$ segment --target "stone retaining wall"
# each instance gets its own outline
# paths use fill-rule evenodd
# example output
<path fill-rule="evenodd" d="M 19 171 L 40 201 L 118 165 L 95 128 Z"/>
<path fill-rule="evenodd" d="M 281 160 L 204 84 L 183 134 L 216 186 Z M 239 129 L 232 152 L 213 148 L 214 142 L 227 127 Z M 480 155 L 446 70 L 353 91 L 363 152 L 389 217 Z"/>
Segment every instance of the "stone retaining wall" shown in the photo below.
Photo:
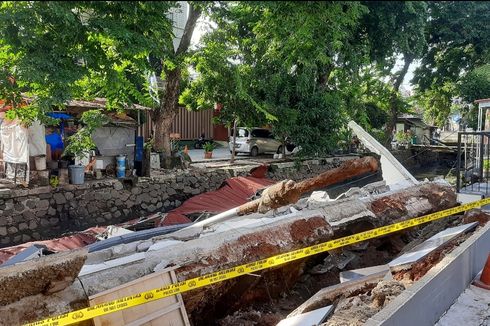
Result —
<path fill-rule="evenodd" d="M 247 175 L 251 166 L 245 168 L 223 169 L 194 169 L 148 178 L 141 178 L 124 182 L 114 179 L 90 181 L 82 185 L 65 185 L 54 189 L 49 186 L 22 190 L 3 190 L 0 194 L 0 248 L 29 241 L 53 238 L 68 232 L 83 230 L 92 226 L 116 224 L 156 212 L 165 212 L 179 206 L 185 200 L 200 193 L 215 190 L 229 177 Z M 314 176 L 323 171 L 339 165 L 343 159 L 353 159 L 349 158 L 305 161 L 300 165 L 292 163 L 284 163 L 272 165 L 267 177 L 277 180 L 289 179 L 298 180 Z"/>

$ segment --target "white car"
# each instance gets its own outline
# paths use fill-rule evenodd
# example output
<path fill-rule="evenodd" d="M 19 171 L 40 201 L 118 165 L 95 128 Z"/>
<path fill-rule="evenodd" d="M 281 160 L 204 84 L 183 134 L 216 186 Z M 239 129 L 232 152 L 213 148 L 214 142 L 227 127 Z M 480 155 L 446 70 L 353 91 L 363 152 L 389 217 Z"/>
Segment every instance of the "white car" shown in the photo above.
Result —
<path fill-rule="evenodd" d="M 262 153 L 282 153 L 282 143 L 274 138 L 270 130 L 262 128 L 237 128 L 237 131 L 235 145 L 235 153 L 247 153 L 252 156 L 256 156 Z M 231 153 L 233 149 L 233 132 L 231 137 L 230 135 L 229 147 Z"/>

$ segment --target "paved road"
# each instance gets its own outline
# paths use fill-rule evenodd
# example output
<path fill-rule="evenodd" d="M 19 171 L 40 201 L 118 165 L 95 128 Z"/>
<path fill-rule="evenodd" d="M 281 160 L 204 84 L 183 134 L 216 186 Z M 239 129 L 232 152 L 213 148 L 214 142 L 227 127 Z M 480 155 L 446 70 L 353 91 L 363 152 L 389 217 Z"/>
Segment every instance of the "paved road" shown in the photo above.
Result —
<path fill-rule="evenodd" d="M 229 151 L 228 147 L 218 147 L 220 148 L 216 148 L 213 152 L 213 158 L 211 159 L 204 159 L 204 150 L 200 149 L 193 149 L 189 150 L 189 154 L 193 162 L 202 162 L 222 160 L 227 160 L 231 159 L 231 155 Z M 245 154 L 240 154 L 236 156 L 236 160 L 251 159 L 250 155 Z M 268 155 L 269 158 L 272 155 Z"/>
<path fill-rule="evenodd" d="M 189 149 L 189 154 L 193 162 L 203 162 L 216 161 L 231 160 L 231 154 L 229 150 L 228 146 L 217 147 L 213 152 L 213 159 L 204 159 L 204 149 Z M 274 155 L 270 154 L 260 154 L 256 157 L 252 157 L 248 154 L 241 153 L 236 155 L 236 160 L 258 160 L 260 161 L 264 159 L 272 159 Z"/>
<path fill-rule="evenodd" d="M 228 148 L 224 147 L 218 147 L 220 148 L 216 148 L 213 152 L 213 158 L 211 159 L 206 159 L 206 161 L 213 160 L 217 160 L 230 159 L 230 154 Z M 190 151 L 189 149 L 189 154 L 193 162 L 200 161 L 204 161 L 204 150 L 202 149 L 191 149 Z"/>

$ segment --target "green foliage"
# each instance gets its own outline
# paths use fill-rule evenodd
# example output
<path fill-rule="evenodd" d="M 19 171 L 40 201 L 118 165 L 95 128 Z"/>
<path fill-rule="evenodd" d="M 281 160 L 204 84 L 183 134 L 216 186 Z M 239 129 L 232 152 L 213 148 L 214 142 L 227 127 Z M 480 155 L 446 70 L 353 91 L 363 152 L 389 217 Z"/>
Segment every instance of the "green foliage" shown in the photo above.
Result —
<path fill-rule="evenodd" d="M 452 1 L 448 2 L 436 1 L 429 2 L 430 18 L 427 33 L 427 41 L 430 46 L 426 48 L 420 67 L 416 71 L 415 81 L 422 91 L 436 86 L 440 87 L 448 82 L 454 83 L 467 72 L 489 61 L 490 26 L 486 23 L 490 18 L 490 3 L 482 1 Z"/>
<path fill-rule="evenodd" d="M 490 26 L 486 23 L 490 17 L 490 3 L 473 1 L 461 2 L 456 1 L 446 2 L 429 2 L 430 18 L 426 34 L 429 46 L 425 51 L 420 66 L 415 72 L 415 77 L 413 81 L 417 86 L 417 95 L 420 104 L 425 111 L 425 116 L 436 125 L 441 126 L 446 122 L 449 114 L 455 109 L 452 103 L 452 98 L 461 97 L 470 104 L 477 98 L 485 98 L 489 96 L 489 70 L 488 65 L 490 57 L 489 47 L 490 41 Z M 475 109 L 465 109 L 461 111 L 468 126 L 476 127 L 476 115 L 471 112 Z"/>
<path fill-rule="evenodd" d="M 206 142 L 203 146 L 204 151 L 207 152 L 212 152 L 215 148 L 215 147 L 214 143 L 210 142 Z"/>
<path fill-rule="evenodd" d="M 339 134 L 339 139 L 338 146 L 344 150 L 349 150 L 350 148 L 351 143 L 352 139 L 352 131 L 348 128 L 341 128 Z"/>
<path fill-rule="evenodd" d="M 65 148 L 64 155 L 72 155 L 80 159 L 87 157 L 89 151 L 96 147 L 93 141 L 91 136 L 94 130 L 101 127 L 103 125 L 108 122 L 107 116 L 103 114 L 100 110 L 90 110 L 82 113 L 81 122 L 85 125 L 73 135 L 68 138 L 68 146 Z"/>
<path fill-rule="evenodd" d="M 490 64 L 487 64 L 476 68 L 470 72 L 462 78 L 459 87 L 459 91 L 463 99 L 472 104 L 475 100 L 482 99 L 490 97 Z"/>
<path fill-rule="evenodd" d="M 144 148 L 146 151 L 150 151 L 151 152 L 154 146 L 154 142 L 153 138 L 150 138 L 149 140 L 144 143 Z"/>
<path fill-rule="evenodd" d="M 49 182 L 51 186 L 51 187 L 55 188 L 58 187 L 59 183 L 59 179 L 58 176 L 54 176 L 54 175 L 50 177 Z"/>
<path fill-rule="evenodd" d="M 368 8 L 368 14 L 363 16 L 363 21 L 359 28 L 359 42 L 368 42 L 368 50 L 370 55 L 371 61 L 376 62 L 380 67 L 384 68 L 384 73 L 390 75 L 393 67 L 399 54 L 409 55 L 414 57 L 418 57 L 425 51 L 427 44 L 425 37 L 426 26 L 428 19 L 428 9 L 427 2 L 421 1 L 366 1 L 362 3 Z"/>
<path fill-rule="evenodd" d="M 176 2 L 165 1 L 160 2 L 52 1 L 47 2 L 5 1 L 0 8 L 0 66 L 3 70 L 0 82 L 0 94 L 4 98 L 12 97 L 22 92 L 33 96 L 33 103 L 29 109 L 40 113 L 22 111 L 11 113 L 22 119 L 29 119 L 50 110 L 54 107 L 63 107 L 67 100 L 74 98 L 106 97 L 110 108 L 121 109 L 128 103 L 138 103 L 152 107 L 153 103 L 149 95 L 146 74 L 153 70 L 148 57 L 165 58 L 173 50 L 171 21 L 164 15 L 171 8 L 177 6 Z M 5 79 L 12 75 L 17 81 L 13 87 Z"/>
<path fill-rule="evenodd" d="M 483 162 L 483 169 L 486 171 L 490 171 L 490 160 L 488 159 L 484 159 Z"/>
<path fill-rule="evenodd" d="M 279 140 L 289 136 L 293 142 L 302 147 L 304 153 L 321 155 L 331 152 L 338 144 L 340 128 L 349 119 L 354 119 L 369 129 L 383 127 L 388 120 L 392 89 L 383 79 L 391 70 L 398 54 L 409 54 L 414 57 L 420 56 L 425 45 L 424 32 L 427 15 L 426 3 L 406 2 L 279 2 L 244 2 L 220 2 L 211 8 L 210 14 L 217 27 L 205 37 L 202 45 L 190 61 L 200 75 L 180 97 L 181 102 L 191 109 L 212 108 L 216 102 L 223 105 L 220 120 L 229 124 L 237 118 L 243 126 L 259 126 L 268 123 Z M 395 104 L 399 106 L 399 112 L 405 110 L 406 104 L 395 95 Z"/>
<path fill-rule="evenodd" d="M 398 131 L 395 135 L 395 140 L 399 143 L 403 144 L 407 144 L 411 142 L 412 138 L 412 136 L 410 132 L 408 131 L 406 132 L 402 131 Z"/>
<path fill-rule="evenodd" d="M 445 125 L 453 107 L 452 98 L 455 93 L 455 84 L 449 82 L 439 87 L 434 85 L 434 88 L 428 89 L 422 93 L 419 92 L 416 97 L 416 102 L 424 111 L 424 120 L 431 124 L 442 128 Z"/>

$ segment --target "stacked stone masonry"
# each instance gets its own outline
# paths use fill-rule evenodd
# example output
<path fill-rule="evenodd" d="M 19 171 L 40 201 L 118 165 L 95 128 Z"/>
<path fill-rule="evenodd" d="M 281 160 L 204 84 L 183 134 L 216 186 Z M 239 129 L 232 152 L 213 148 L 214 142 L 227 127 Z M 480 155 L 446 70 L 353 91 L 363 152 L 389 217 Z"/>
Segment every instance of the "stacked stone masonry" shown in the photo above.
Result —
<path fill-rule="evenodd" d="M 95 226 L 103 226 L 119 223 L 158 212 L 165 212 L 177 207 L 186 199 L 204 192 L 216 190 L 227 178 L 248 175 L 250 167 L 238 169 L 194 169 L 164 174 L 148 178 L 140 178 L 130 182 L 122 182 L 115 179 L 90 181 L 82 185 L 65 185 L 54 189 L 49 186 L 18 190 L 6 190 L 0 193 L 0 247 L 4 247 L 36 240 L 50 239 L 71 232 L 83 230 Z M 305 161 L 301 165 L 290 163 L 277 164 L 270 167 L 267 177 L 275 180 L 292 179 L 297 181 L 314 176 L 341 163 L 339 159 Z"/>

